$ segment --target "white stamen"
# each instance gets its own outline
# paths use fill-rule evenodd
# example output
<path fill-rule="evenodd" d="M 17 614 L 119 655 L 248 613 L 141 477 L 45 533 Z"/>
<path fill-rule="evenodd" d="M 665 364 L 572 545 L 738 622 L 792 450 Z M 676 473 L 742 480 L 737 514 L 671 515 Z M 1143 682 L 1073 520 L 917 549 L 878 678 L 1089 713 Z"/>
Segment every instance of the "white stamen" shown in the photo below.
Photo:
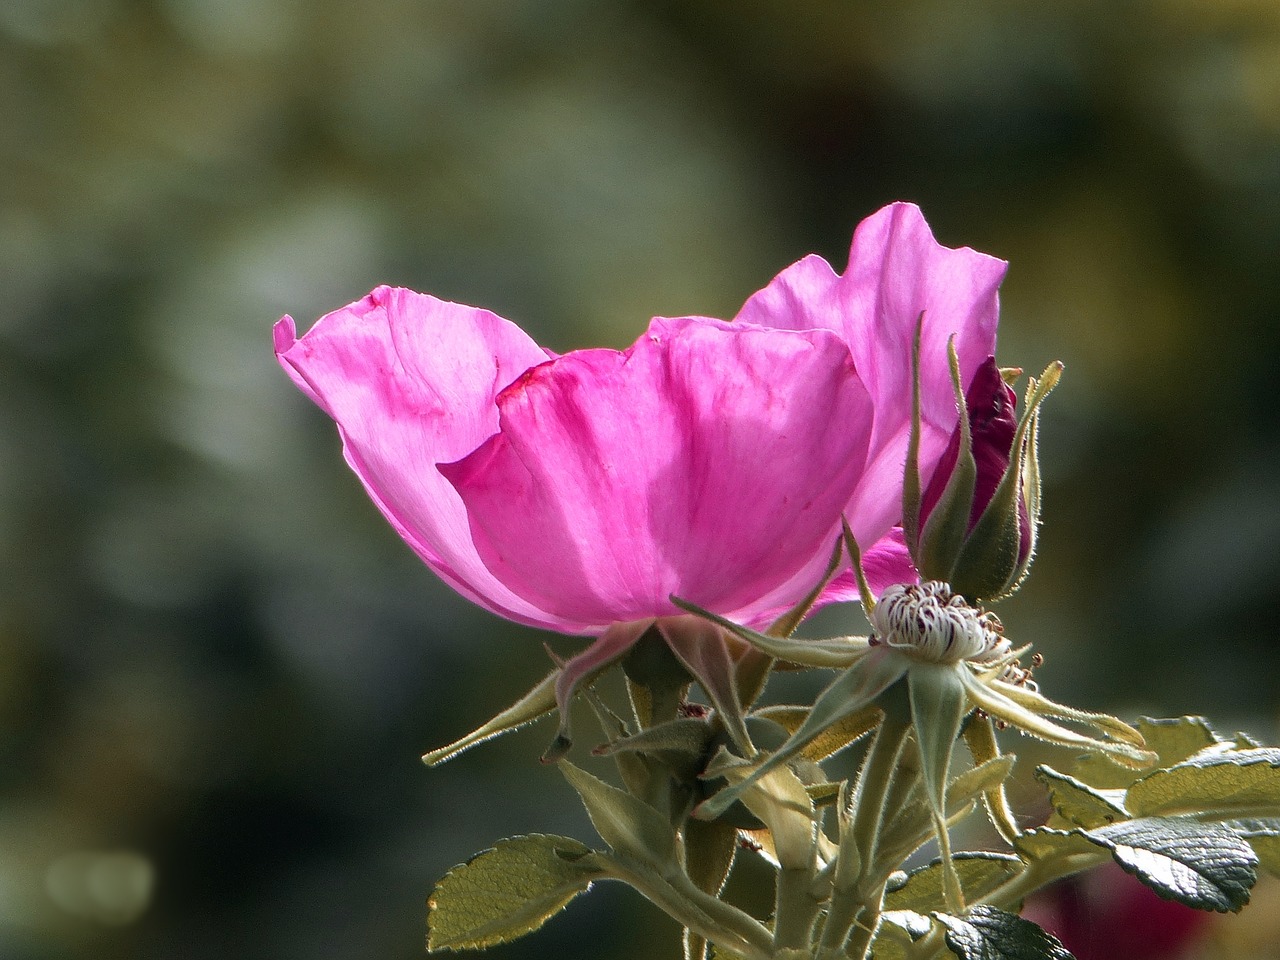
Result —
<path fill-rule="evenodd" d="M 998 659 L 1009 652 L 1011 644 L 1002 636 L 1002 627 L 994 614 L 982 612 L 969 605 L 963 596 L 953 593 L 949 584 L 938 581 L 926 581 L 919 584 L 899 584 L 888 587 L 881 595 L 870 617 L 874 632 L 873 643 L 881 642 L 928 662 L 955 663 L 964 660 L 987 662 Z"/>

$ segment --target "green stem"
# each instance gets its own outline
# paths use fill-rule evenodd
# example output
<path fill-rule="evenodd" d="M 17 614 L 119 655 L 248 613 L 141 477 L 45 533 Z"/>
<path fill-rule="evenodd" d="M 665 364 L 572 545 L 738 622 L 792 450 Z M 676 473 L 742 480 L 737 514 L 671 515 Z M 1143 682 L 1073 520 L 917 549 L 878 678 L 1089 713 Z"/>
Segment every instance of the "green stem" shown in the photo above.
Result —
<path fill-rule="evenodd" d="M 679 873 L 667 880 L 672 889 L 713 920 L 745 941 L 771 953 L 772 936 L 768 928 L 745 912 L 727 902 L 700 889 L 684 873 Z"/>
<path fill-rule="evenodd" d="M 906 705 L 905 683 L 900 682 L 884 694 L 886 714 L 863 766 L 853 800 L 854 806 L 852 827 L 855 843 L 860 854 L 862 877 L 874 876 L 880 836 L 884 821 L 886 800 L 894 784 L 894 775 L 902 749 L 911 728 L 909 709 Z M 891 698 L 903 701 L 890 703 Z"/>
<path fill-rule="evenodd" d="M 627 884 L 678 922 L 682 927 L 746 960 L 773 960 L 772 935 L 768 929 L 746 913 L 719 899 L 703 892 L 681 874 L 664 877 L 652 870 L 609 856 L 599 857 L 608 875 Z"/>
<path fill-rule="evenodd" d="M 807 950 L 811 947 L 811 932 L 820 907 L 812 892 L 813 871 L 807 868 L 784 868 L 779 870 L 776 882 L 776 894 L 773 943 L 776 951 L 788 948 Z"/>
<path fill-rule="evenodd" d="M 846 871 L 837 870 L 821 944 L 822 951 L 836 953 L 842 950 L 852 928 L 854 937 L 863 941 L 862 952 L 848 954 L 859 958 L 865 955 L 878 920 L 885 884 L 871 879 L 887 873 L 876 863 L 879 838 L 885 815 L 886 799 L 894 783 L 894 773 L 911 725 L 893 705 L 887 704 L 886 715 L 869 750 L 858 779 L 851 822 L 846 826 L 851 835 L 841 839 L 841 858 L 857 856 L 859 866 L 856 881 L 851 883 Z M 867 880 L 872 880 L 871 889 L 867 889 Z"/>
<path fill-rule="evenodd" d="M 885 890 L 885 884 L 881 883 L 873 894 L 866 898 L 849 935 L 844 956 L 858 960 L 864 960 L 869 954 L 872 942 L 880 921 Z"/>

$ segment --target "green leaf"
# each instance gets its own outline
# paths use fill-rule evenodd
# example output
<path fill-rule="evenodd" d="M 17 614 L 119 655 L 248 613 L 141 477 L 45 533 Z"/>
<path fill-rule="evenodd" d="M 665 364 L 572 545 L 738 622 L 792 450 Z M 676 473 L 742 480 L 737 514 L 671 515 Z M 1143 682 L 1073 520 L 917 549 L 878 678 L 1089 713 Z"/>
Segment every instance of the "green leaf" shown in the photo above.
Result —
<path fill-rule="evenodd" d="M 1191 818 L 1153 817 L 1124 821 L 1088 830 L 1061 831 L 1044 828 L 1027 831 L 1014 842 L 1018 853 L 1030 862 L 1068 861 L 1073 871 L 1088 868 L 1099 858 L 1089 850 L 1090 845 L 1107 852 L 1123 868 L 1166 899 L 1172 899 L 1198 909 L 1226 912 L 1238 910 L 1248 902 L 1250 890 L 1256 880 L 1257 857 L 1246 840 L 1225 824 L 1201 822 Z"/>
<path fill-rule="evenodd" d="M 1156 753 L 1159 767 L 1169 767 L 1183 762 L 1198 752 L 1221 742 L 1203 717 L 1185 716 L 1179 718 L 1163 719 L 1139 718 L 1136 725 L 1149 749 Z M 1097 788 L 1108 789 L 1124 789 L 1141 777 L 1145 771 L 1136 771 L 1116 764 L 1104 757 L 1090 754 L 1081 758 L 1074 767 L 1073 774 L 1083 782 Z"/>
<path fill-rule="evenodd" d="M 976 764 L 982 765 L 1003 757 L 996 739 L 994 722 L 989 715 L 984 717 L 975 714 L 970 716 L 964 726 L 963 736 L 972 758 Z M 1007 771 L 1004 776 L 984 790 L 984 806 L 992 824 L 1005 842 L 1011 844 L 1021 831 L 1008 801 L 1005 784 L 1009 774 Z M 1007 755 L 1012 766 L 1013 755 Z"/>
<path fill-rule="evenodd" d="M 967 902 L 979 900 L 996 889 L 1023 869 L 1023 862 L 1016 856 L 991 852 L 956 852 L 953 857 L 954 866 Z M 942 861 L 936 861 L 931 864 L 914 871 L 898 886 L 888 891 L 884 900 L 885 910 L 908 910 L 924 913 L 944 907 Z"/>
<path fill-rule="evenodd" d="M 1033 923 L 1015 915 L 986 905 L 976 905 L 960 917 L 934 913 L 935 918 L 944 926 L 946 946 L 961 960 L 1072 960 L 1072 956 L 1058 940 Z"/>
<path fill-rule="evenodd" d="M 1280 748 L 1254 748 L 1224 752 L 1208 752 L 1167 769 L 1155 771 L 1131 786 L 1126 796 L 1126 806 L 1137 816 L 1171 816 L 1183 814 L 1209 815 L 1218 818 L 1280 816 Z"/>
<path fill-rule="evenodd" d="M 684 825 L 685 870 L 695 887 L 712 896 L 718 897 L 731 871 L 738 847 L 738 830 L 723 821 L 701 821 L 690 818 Z M 704 938 L 686 929 L 684 933 L 686 959 L 703 960 L 706 954 L 707 942 Z M 737 956 L 723 951 L 717 951 L 716 956 Z"/>
<path fill-rule="evenodd" d="M 616 852 L 656 867 L 661 871 L 675 862 L 675 833 L 667 818 L 652 807 L 623 790 L 606 783 L 562 759 L 559 763 L 560 770 L 582 799 L 593 825 L 603 840 Z"/>
<path fill-rule="evenodd" d="M 1119 865 L 1166 899 L 1172 899 L 1194 908 L 1221 912 L 1238 911 L 1247 903 L 1256 877 L 1257 856 L 1246 841 L 1225 825 L 1184 818 L 1151 817 L 1113 824 L 1085 832 L 1084 837 L 1108 848 Z"/>
<path fill-rule="evenodd" d="M 535 930 L 587 888 L 600 873 L 589 864 L 590 849 L 575 839 L 561 837 L 536 834 L 506 839 L 452 870 L 439 882 L 428 901 L 429 951 L 479 949 L 512 940 Z"/>
<path fill-rule="evenodd" d="M 930 917 L 906 910 L 885 910 L 882 915 L 882 922 L 878 929 L 874 942 L 872 954 L 875 960 L 906 960 L 913 943 L 928 934 L 933 926 Z"/>
<path fill-rule="evenodd" d="M 805 791 L 816 806 L 821 807 L 830 806 L 836 802 L 845 781 L 825 781 L 815 784 L 805 784 Z"/>
<path fill-rule="evenodd" d="M 821 762 L 840 752 L 876 728 L 883 718 L 883 711 L 879 706 L 870 705 L 822 730 L 809 744 L 800 751 L 800 755 L 815 762 Z M 786 730 L 788 734 L 794 734 L 806 720 L 811 709 L 807 706 L 776 705 L 763 708 L 753 713 L 751 718 L 764 718 L 774 721 Z"/>
<path fill-rule="evenodd" d="M 1106 791 L 1094 788 L 1074 778 L 1056 771 L 1046 765 L 1041 765 L 1035 769 L 1035 777 L 1048 788 L 1051 802 L 1058 816 L 1071 825 L 1088 829 L 1130 818 L 1123 806 L 1123 795 L 1116 791 Z"/>
<path fill-rule="evenodd" d="M 1008 778 L 1016 761 L 1016 757 L 1011 754 L 1003 754 L 978 764 L 955 777 L 947 787 L 947 800 L 948 816 L 952 816 L 952 808 L 969 801 L 974 800 Z"/>
<path fill-rule="evenodd" d="M 1013 843 L 1019 855 L 1029 862 L 1057 861 L 1074 860 L 1080 869 L 1106 861 L 1106 848 L 1100 849 L 1100 845 L 1088 839 L 1081 830 L 1062 831 L 1049 828 L 1037 828 L 1023 832 Z"/>
<path fill-rule="evenodd" d="M 1204 749 L 1220 741 L 1205 718 L 1197 716 L 1184 716 L 1177 718 L 1162 719 L 1138 718 L 1137 727 L 1147 743 L 1149 749 L 1155 751 L 1162 766 L 1168 766 L 1182 762 Z"/>
<path fill-rule="evenodd" d="M 1274 876 L 1280 877 L 1280 834 L 1257 834 L 1246 836 L 1245 838 L 1257 856 L 1261 866 Z"/>
<path fill-rule="evenodd" d="M 429 752 L 422 757 L 423 762 L 430 766 L 436 766 L 449 760 L 473 746 L 531 723 L 556 707 L 555 686 L 559 672 L 558 668 L 549 674 L 517 702 L 472 732 L 448 745 Z"/>
<path fill-rule="evenodd" d="M 1280 836 L 1280 818 L 1254 818 L 1250 817 L 1226 821 L 1226 825 L 1238 835 L 1248 839 L 1259 836 Z"/>

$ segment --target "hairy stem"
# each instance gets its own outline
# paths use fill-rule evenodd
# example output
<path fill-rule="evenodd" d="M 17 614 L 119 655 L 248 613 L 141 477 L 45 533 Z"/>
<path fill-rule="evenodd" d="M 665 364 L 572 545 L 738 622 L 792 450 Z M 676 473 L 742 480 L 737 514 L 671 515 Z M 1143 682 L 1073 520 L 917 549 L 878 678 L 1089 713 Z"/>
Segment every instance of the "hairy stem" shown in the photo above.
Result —
<path fill-rule="evenodd" d="M 854 938 L 861 943 L 861 952 L 850 952 L 850 956 L 859 958 L 865 955 L 878 921 L 885 883 L 875 878 L 889 875 L 877 862 L 879 836 L 885 817 L 885 802 L 894 782 L 894 773 L 910 727 L 899 710 L 889 708 L 863 763 L 854 795 L 851 819 L 846 828 L 851 834 L 841 840 L 841 857 L 857 856 L 860 865 L 855 882 L 842 884 L 839 869 L 831 898 L 827 920 L 821 940 L 821 950 L 835 954 L 841 951 L 852 930 Z"/>
<path fill-rule="evenodd" d="M 663 876 L 650 869 L 613 856 L 600 857 L 608 875 L 627 884 L 674 919 L 687 930 L 748 960 L 770 960 L 773 956 L 772 934 L 765 926 L 735 907 L 699 889 L 681 873 Z"/>
<path fill-rule="evenodd" d="M 811 933 L 820 905 L 812 893 L 813 872 L 808 868 L 783 868 L 779 870 L 776 883 L 776 896 L 774 926 L 774 948 L 779 950 L 788 948 L 807 950 L 811 947 Z"/>

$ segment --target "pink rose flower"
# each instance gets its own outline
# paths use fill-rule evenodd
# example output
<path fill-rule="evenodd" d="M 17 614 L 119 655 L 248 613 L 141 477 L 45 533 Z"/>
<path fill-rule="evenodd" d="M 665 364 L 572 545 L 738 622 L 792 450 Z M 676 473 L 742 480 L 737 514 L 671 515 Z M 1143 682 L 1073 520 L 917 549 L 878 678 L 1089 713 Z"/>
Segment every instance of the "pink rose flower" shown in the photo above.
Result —
<path fill-rule="evenodd" d="M 797 603 L 818 582 L 847 515 L 873 581 L 883 584 L 915 578 L 900 536 L 903 464 L 911 421 L 911 343 L 923 312 L 921 472 L 927 483 L 957 423 L 957 413 L 946 361 L 946 341 L 954 336 L 965 383 L 993 351 L 1004 262 L 970 250 L 939 246 L 916 206 L 896 203 L 863 222 L 854 235 L 848 268 L 842 276 L 816 255 L 799 260 L 748 300 L 732 323 L 700 317 L 657 319 L 627 351 L 592 349 L 551 356 L 512 323 L 483 310 L 388 286 L 322 318 L 300 339 L 287 315 L 275 327 L 276 356 L 300 389 L 337 422 L 347 460 L 394 529 L 441 578 L 470 600 L 507 619 L 567 634 L 599 636 L 614 627 L 613 655 L 655 621 L 683 616 L 668 598 L 674 594 L 741 623 L 758 626 Z M 828 587 L 821 602 L 857 597 L 847 574 Z"/>

